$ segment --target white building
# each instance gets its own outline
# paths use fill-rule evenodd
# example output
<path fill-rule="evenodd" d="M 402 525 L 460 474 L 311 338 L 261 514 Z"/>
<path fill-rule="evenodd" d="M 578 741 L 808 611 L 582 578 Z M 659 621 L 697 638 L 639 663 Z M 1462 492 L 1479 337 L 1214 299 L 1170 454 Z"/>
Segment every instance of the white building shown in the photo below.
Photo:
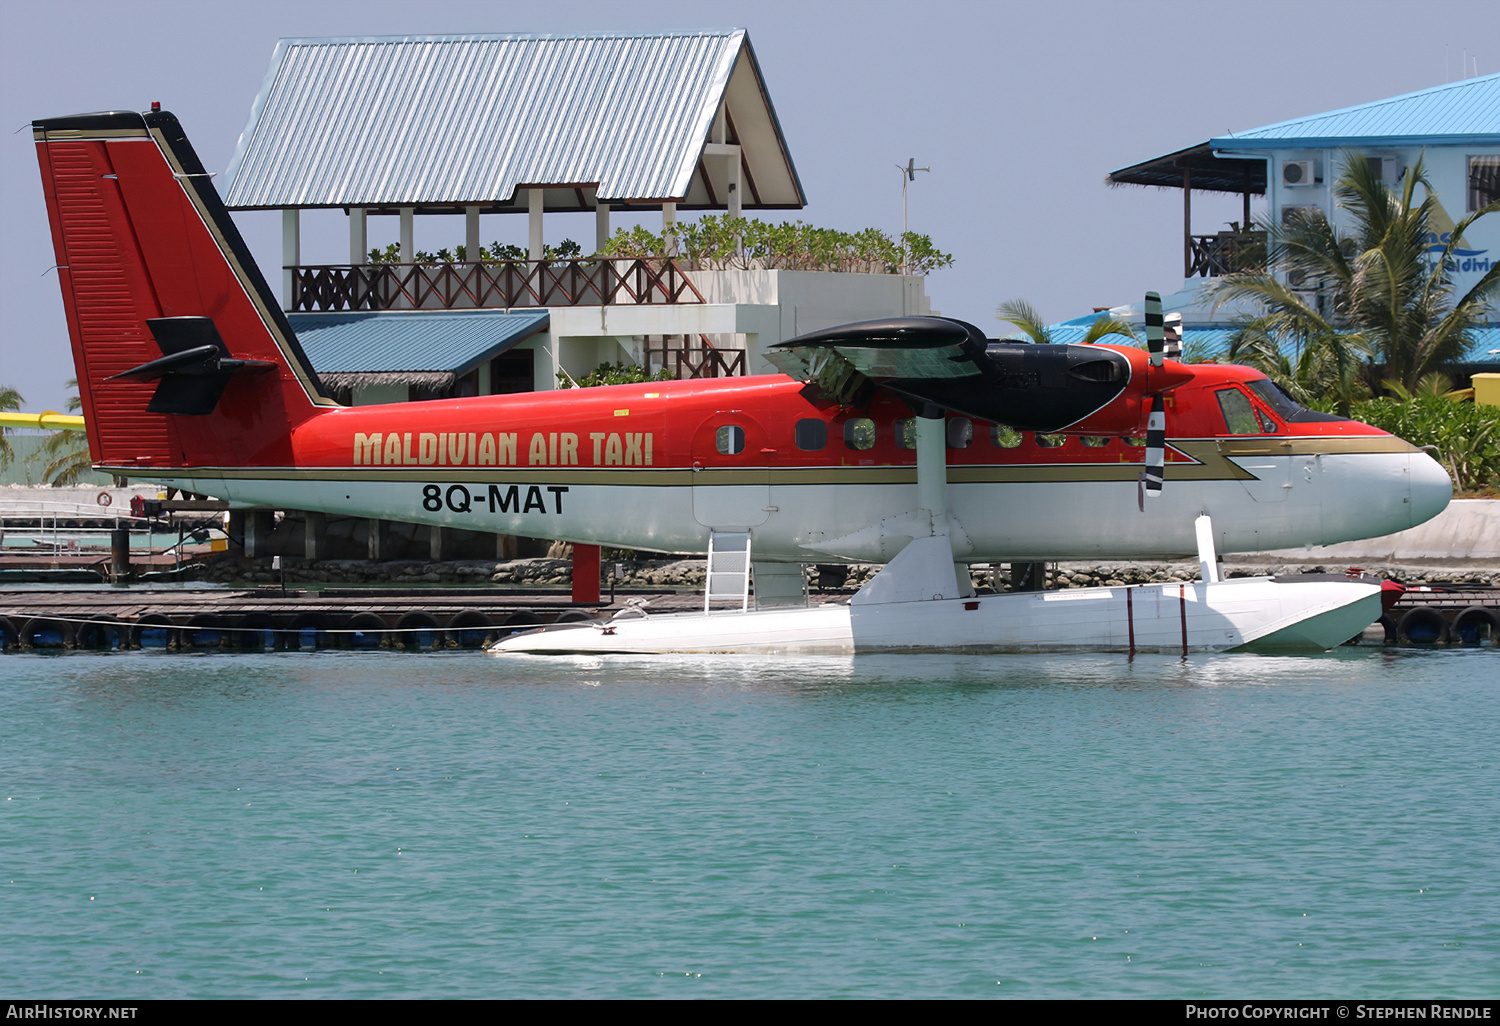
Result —
<path fill-rule="evenodd" d="M 284 307 L 314 366 L 359 403 L 555 387 L 559 372 L 581 378 L 603 362 L 666 366 L 686 377 L 768 372 L 762 349 L 797 334 L 851 320 L 930 312 L 921 276 L 774 270 L 702 270 L 679 260 L 565 260 L 548 248 L 545 217 L 560 212 L 592 212 L 596 253 L 610 237 L 612 212 L 659 211 L 664 232 L 684 212 L 792 211 L 805 206 L 805 197 L 746 32 L 732 30 L 681 34 L 466 35 L 281 39 L 221 187 L 230 210 L 282 210 Z M 301 246 L 301 210 L 336 207 L 349 217 L 348 264 L 304 264 Z M 412 243 L 416 217 L 463 214 L 465 231 L 449 253 L 420 261 Z M 527 218 L 528 249 L 478 260 L 488 232 L 481 220 L 496 214 Z M 374 216 L 398 217 L 400 243 L 394 260 L 371 259 L 367 228 Z"/>
<path fill-rule="evenodd" d="M 1164 300 L 1165 310 L 1183 312 L 1188 341 L 1222 342 L 1238 309 L 1213 309 L 1200 292 L 1210 279 L 1264 258 L 1264 238 L 1250 223 L 1251 196 L 1264 196 L 1266 216 L 1280 221 L 1293 209 L 1321 210 L 1336 228 L 1347 229 L 1352 218 L 1336 201 L 1334 186 L 1344 161 L 1368 159 L 1392 186 L 1420 159 L 1438 201 L 1437 228 L 1428 243 L 1435 260 L 1457 222 L 1500 196 L 1500 78 L 1499 74 L 1472 78 L 1392 98 L 1298 118 L 1213 139 L 1112 172 L 1107 182 L 1182 189 L 1183 196 L 1184 287 Z M 1454 249 L 1450 271 L 1456 297 L 1465 294 L 1500 258 L 1500 217 L 1490 216 L 1472 226 Z M 1226 231 L 1195 235 L 1192 229 L 1192 194 L 1205 191 L 1243 195 L 1243 217 Z M 1500 363 L 1500 313 L 1492 313 L 1491 328 L 1478 332 L 1467 357 L 1470 363 Z M 1060 341 L 1067 341 L 1068 330 L 1093 321 L 1093 314 L 1057 326 Z M 1110 312 L 1140 321 L 1140 300 Z"/>

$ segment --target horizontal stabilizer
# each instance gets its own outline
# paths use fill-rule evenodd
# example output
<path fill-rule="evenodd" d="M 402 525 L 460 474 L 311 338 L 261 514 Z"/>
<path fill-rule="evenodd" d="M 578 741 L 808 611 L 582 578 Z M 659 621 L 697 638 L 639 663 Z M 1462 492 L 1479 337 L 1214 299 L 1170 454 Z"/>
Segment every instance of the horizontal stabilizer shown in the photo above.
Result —
<path fill-rule="evenodd" d="M 147 319 L 147 324 L 165 356 L 108 377 L 103 380 L 140 382 L 161 380 L 147 408 L 149 412 L 204 416 L 212 412 L 230 379 L 238 374 L 258 374 L 274 370 L 277 365 L 272 361 L 234 359 L 229 356 L 227 347 L 211 318 L 198 315 Z"/>

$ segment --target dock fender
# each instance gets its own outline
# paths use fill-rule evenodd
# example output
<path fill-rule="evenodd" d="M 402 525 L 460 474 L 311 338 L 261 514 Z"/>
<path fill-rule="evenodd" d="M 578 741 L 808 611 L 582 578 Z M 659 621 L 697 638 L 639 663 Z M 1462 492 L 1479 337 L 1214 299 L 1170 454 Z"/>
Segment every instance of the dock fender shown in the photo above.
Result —
<path fill-rule="evenodd" d="M 1439 644 L 1448 640 L 1449 632 L 1447 619 L 1436 607 L 1421 605 L 1407 610 L 1398 620 L 1398 634 L 1400 642 L 1412 644 Z"/>
<path fill-rule="evenodd" d="M 449 648 L 483 649 L 495 640 L 496 632 L 491 617 L 482 611 L 469 609 L 461 611 L 452 617 L 445 632 L 445 643 Z"/>
<path fill-rule="evenodd" d="M 1493 646 L 1500 640 L 1500 617 L 1494 609 L 1478 605 L 1474 605 L 1465 608 L 1458 613 L 1449 628 L 1451 640 L 1464 645 L 1482 645 L 1487 634 Z"/>

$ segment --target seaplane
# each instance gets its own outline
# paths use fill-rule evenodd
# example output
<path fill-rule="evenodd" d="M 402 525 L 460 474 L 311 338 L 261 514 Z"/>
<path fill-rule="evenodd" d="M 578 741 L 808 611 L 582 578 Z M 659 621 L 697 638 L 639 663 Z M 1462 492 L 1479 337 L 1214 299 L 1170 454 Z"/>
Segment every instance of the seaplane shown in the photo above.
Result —
<path fill-rule="evenodd" d="M 356 407 L 339 406 L 323 387 L 175 116 L 156 109 L 41 119 L 32 124 L 93 462 L 101 470 L 252 506 L 274 506 L 673 553 L 707 553 L 708 580 L 703 613 L 635 615 L 520 633 L 496 643 L 497 652 L 654 653 L 1082 650 L 1181 652 L 1333 648 L 1381 615 L 1383 582 L 1362 574 L 1223 579 L 1218 554 L 1326 544 L 1402 531 L 1437 515 L 1452 497 L 1449 476 L 1428 454 L 1377 428 L 1301 408 L 1255 369 L 1189 364 L 1164 357 L 1160 300 L 1148 300 L 1147 345 L 1037 345 L 988 339 L 975 325 L 936 316 L 857 322 L 778 343 L 769 356 L 781 374 Z M 971 584 L 970 564 L 1071 559 L 1196 558 L 1202 575 L 1195 583 L 979 594 Z M 848 602 L 808 605 L 803 565 L 859 562 L 884 565 Z"/>

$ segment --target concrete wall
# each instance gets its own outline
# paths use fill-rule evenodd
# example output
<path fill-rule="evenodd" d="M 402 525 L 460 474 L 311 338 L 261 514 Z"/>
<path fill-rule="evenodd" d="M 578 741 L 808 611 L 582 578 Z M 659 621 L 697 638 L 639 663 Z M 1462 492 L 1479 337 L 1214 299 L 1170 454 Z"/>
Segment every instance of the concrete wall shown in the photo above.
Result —
<path fill-rule="evenodd" d="M 707 335 L 722 348 L 745 347 L 748 374 L 775 372 L 761 354 L 766 347 L 807 332 L 853 321 L 932 313 L 923 276 L 773 270 L 689 271 L 690 278 L 707 302 L 699 304 L 552 308 L 550 334 L 546 346 L 538 346 L 537 388 L 555 388 L 555 373 L 560 367 L 575 375 L 591 371 L 601 362 L 640 360 L 642 336 Z"/>
<path fill-rule="evenodd" d="M 1402 562 L 1440 560 L 1500 566 L 1500 500 L 1455 500 L 1437 517 L 1410 530 L 1367 540 L 1250 554 L 1250 558 L 1284 562 L 1292 561 L 1335 562 L 1346 560 L 1373 562 Z"/>

